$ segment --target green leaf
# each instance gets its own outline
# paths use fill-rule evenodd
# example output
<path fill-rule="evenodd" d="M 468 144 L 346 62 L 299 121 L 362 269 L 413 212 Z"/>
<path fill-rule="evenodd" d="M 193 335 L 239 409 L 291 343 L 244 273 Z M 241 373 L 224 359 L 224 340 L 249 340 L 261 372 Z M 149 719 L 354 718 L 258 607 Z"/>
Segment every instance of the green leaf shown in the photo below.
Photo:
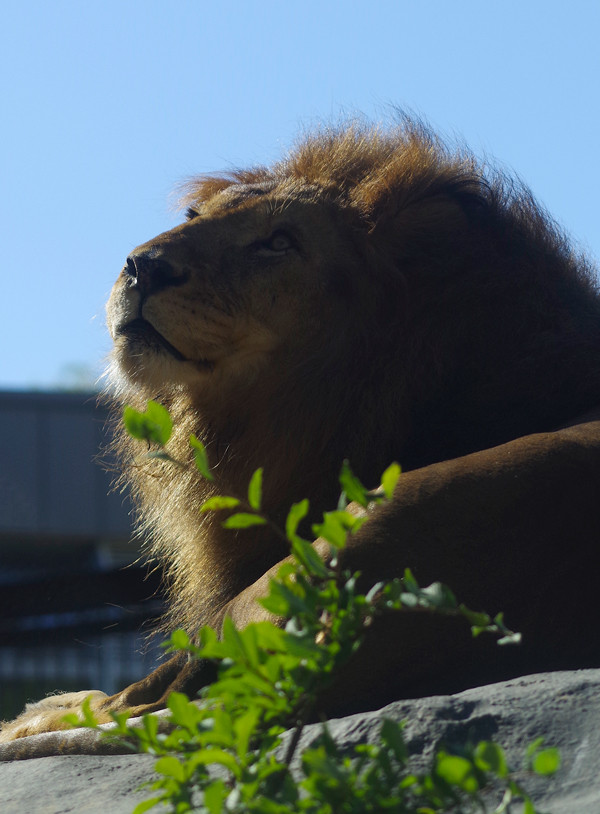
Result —
<path fill-rule="evenodd" d="M 215 511 L 234 508 L 240 504 L 240 502 L 237 498 L 225 496 L 214 496 L 205 501 L 201 507 L 199 512 Z"/>
<path fill-rule="evenodd" d="M 310 575 L 326 579 L 330 574 L 329 570 L 321 557 L 310 543 L 298 537 L 296 537 L 291 544 L 292 553 L 296 558 L 304 567 Z"/>
<path fill-rule="evenodd" d="M 197 723 L 199 719 L 200 712 L 197 706 L 193 704 L 185 694 L 174 691 L 169 694 L 167 701 L 167 708 L 171 711 L 173 720 L 178 725 L 192 729 Z M 143 716 L 147 718 L 152 716 Z"/>
<path fill-rule="evenodd" d="M 254 510 L 259 511 L 261 507 L 262 493 L 262 487 L 263 469 L 259 467 L 253 474 L 250 481 L 248 489 L 248 503 Z"/>
<path fill-rule="evenodd" d="M 384 744 L 393 751 L 395 758 L 403 764 L 407 759 L 408 754 L 404 739 L 402 732 L 403 728 L 403 724 L 389 719 L 384 719 L 382 724 L 380 737 Z"/>
<path fill-rule="evenodd" d="M 561 760 L 559 749 L 552 747 L 537 752 L 532 758 L 531 765 L 534 772 L 541 775 L 550 775 L 555 773 L 560 766 Z"/>
<path fill-rule="evenodd" d="M 187 648 L 191 643 L 190 638 L 186 631 L 181 629 L 177 629 L 172 632 L 169 643 L 171 648 L 183 650 Z"/>
<path fill-rule="evenodd" d="M 260 621 L 252 624 L 256 633 L 258 644 L 262 650 L 267 651 L 267 650 L 282 653 L 286 653 L 286 642 L 287 638 L 283 630 L 269 621 Z"/>
<path fill-rule="evenodd" d="M 275 615 L 288 618 L 295 615 L 306 613 L 309 608 L 305 600 L 285 585 L 275 580 L 271 580 L 270 585 L 270 592 L 268 596 L 261 600 L 261 605 Z"/>
<path fill-rule="evenodd" d="M 356 517 L 349 512 L 344 510 L 338 510 L 324 513 L 322 523 L 313 525 L 312 529 L 315 536 L 321 537 L 331 544 L 335 548 L 342 548 L 346 545 L 348 533 L 357 530 L 365 522 L 365 518 Z"/>
<path fill-rule="evenodd" d="M 202 476 L 212 482 L 214 479 L 209 466 L 207 453 L 203 443 L 192 433 L 189 440 L 190 447 L 193 449 L 195 462 L 196 467 Z"/>
<path fill-rule="evenodd" d="M 286 519 L 286 537 L 291 542 L 294 538 L 296 536 L 297 528 L 300 523 L 308 513 L 309 509 L 309 501 L 305 499 L 291 506 Z"/>
<path fill-rule="evenodd" d="M 509 645 L 517 645 L 521 643 L 522 639 L 522 634 L 519 632 L 513 632 L 515 633 L 510 633 L 497 640 L 497 644 L 500 646 Z"/>
<path fill-rule="evenodd" d="M 222 527 L 230 529 L 239 529 L 248 528 L 252 526 L 263 525 L 267 522 L 265 518 L 259 515 L 241 512 L 233 515 L 223 522 Z"/>
<path fill-rule="evenodd" d="M 497 743 L 486 741 L 482 741 L 477 746 L 475 750 L 475 763 L 482 771 L 492 771 L 499 777 L 506 777 L 508 770 L 504 751 Z"/>
<path fill-rule="evenodd" d="M 201 765 L 208 766 L 212 764 L 218 764 L 223 766 L 230 771 L 238 779 L 240 775 L 240 767 L 235 757 L 225 750 L 213 747 L 199 750 L 194 753 L 193 758 L 193 762 L 197 765 Z"/>
<path fill-rule="evenodd" d="M 113 710 L 110 710 L 110 715 L 113 720 L 117 725 L 117 729 L 120 734 L 127 734 L 127 723 L 130 717 L 130 713 L 128 711 L 122 712 L 117 712 Z"/>
<path fill-rule="evenodd" d="M 240 760 L 245 760 L 249 747 L 250 739 L 254 734 L 260 719 L 260 709 L 256 706 L 250 708 L 234 720 L 234 729 L 236 737 L 235 744 Z"/>
<path fill-rule="evenodd" d="M 182 783 L 186 780 L 185 772 L 184 768 L 178 759 L 172 756 L 159 757 L 154 766 L 154 771 L 161 774 L 174 778 L 177 782 Z"/>
<path fill-rule="evenodd" d="M 288 617 L 292 612 L 287 594 L 272 592 L 269 595 L 258 600 L 259 604 L 273 615 L 283 617 Z M 78 722 L 75 716 L 71 716 L 75 719 L 73 723 L 74 726 L 78 726 Z"/>
<path fill-rule="evenodd" d="M 367 603 L 372 603 L 380 598 L 385 587 L 386 583 L 382 582 L 375 583 L 369 590 L 365 596 Z"/>
<path fill-rule="evenodd" d="M 479 784 L 474 773 L 473 767 L 469 760 L 459 756 L 440 753 L 437 757 L 436 773 L 444 780 L 451 785 L 457 786 L 468 793 L 475 793 L 479 788 Z"/>
<path fill-rule="evenodd" d="M 421 603 L 428 607 L 450 610 L 456 608 L 456 600 L 452 591 L 445 585 L 439 582 L 435 582 L 420 591 Z"/>
<path fill-rule="evenodd" d="M 384 472 L 380 481 L 387 499 L 392 499 L 394 491 L 401 474 L 401 466 L 394 461 Z"/>
<path fill-rule="evenodd" d="M 224 809 L 223 805 L 228 794 L 228 791 L 222 779 L 217 779 L 210 783 L 204 790 L 204 795 L 203 804 L 210 814 L 220 814 Z"/>
<path fill-rule="evenodd" d="M 147 714 L 142 717 L 142 726 L 147 738 L 150 743 L 156 743 L 156 739 L 158 731 L 159 722 L 157 717 L 149 714 Z"/>
<path fill-rule="evenodd" d="M 312 529 L 314 536 L 326 540 L 332 546 L 339 549 L 345 547 L 347 540 L 348 531 L 332 513 L 326 513 L 323 518 L 323 523 L 313 525 Z"/>
<path fill-rule="evenodd" d="M 230 645 L 232 656 L 237 659 L 241 658 L 252 666 L 256 666 L 258 660 L 258 656 L 256 642 L 256 633 L 251 626 L 242 630 L 238 629 L 230 616 L 225 616 L 223 623 L 222 640 L 224 644 Z"/>
<path fill-rule="evenodd" d="M 491 623 L 491 619 L 488 614 L 481 612 L 476 612 L 469 609 L 461 603 L 458 607 L 460 614 L 467 619 L 467 620 L 472 626 L 480 628 L 484 631 Z"/>
<path fill-rule="evenodd" d="M 81 726 L 94 728 L 99 724 L 94 714 L 91 709 L 91 704 L 92 696 L 90 695 L 85 698 L 81 705 L 81 712 L 78 718 L 78 726 Z"/>
<path fill-rule="evenodd" d="M 540 748 L 544 741 L 544 737 L 538 737 L 527 747 L 526 754 L 528 758 L 531 758 Z"/>
<path fill-rule="evenodd" d="M 221 659 L 228 656 L 227 648 L 224 642 L 219 639 L 215 630 L 209 626 L 203 626 L 200 631 L 198 636 L 200 645 L 198 651 L 199 658 L 217 659 Z"/>
<path fill-rule="evenodd" d="M 136 805 L 131 814 L 145 814 L 145 812 L 162 802 L 162 797 L 156 797 L 143 801 Z"/>
<path fill-rule="evenodd" d="M 123 413 L 123 419 L 126 430 L 133 438 L 150 441 L 164 446 L 170 438 L 172 431 L 172 421 L 168 411 L 157 402 L 149 400 L 146 411 L 140 412 L 129 406 L 125 406 Z"/>
<path fill-rule="evenodd" d="M 357 477 L 353 473 L 347 460 L 346 459 L 343 463 L 339 478 L 340 483 L 345 494 L 348 500 L 356 502 L 366 508 L 369 504 L 369 498 L 367 490 Z"/>
<path fill-rule="evenodd" d="M 405 568 L 402 580 L 403 580 L 404 588 L 408 591 L 412 593 L 418 593 L 420 589 L 418 584 L 409 568 Z"/>

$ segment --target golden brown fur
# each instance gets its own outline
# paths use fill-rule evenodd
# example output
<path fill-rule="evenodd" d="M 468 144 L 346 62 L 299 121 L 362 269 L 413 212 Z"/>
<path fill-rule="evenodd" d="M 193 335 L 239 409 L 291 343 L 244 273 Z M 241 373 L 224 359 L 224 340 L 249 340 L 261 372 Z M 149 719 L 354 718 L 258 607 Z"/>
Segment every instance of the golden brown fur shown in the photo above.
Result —
<path fill-rule="evenodd" d="M 345 556 L 369 581 L 397 575 L 409 565 L 421 581 L 443 579 L 468 603 L 494 611 L 506 608 L 510 625 L 525 628 L 534 641 L 520 661 L 470 641 L 454 623 L 396 619 L 383 623 L 367 645 L 368 676 L 357 661 L 332 708 L 344 710 L 410 693 L 451 690 L 521 671 L 600 662 L 599 653 L 567 630 L 583 618 L 581 606 L 554 634 L 563 649 L 551 654 L 542 609 L 551 604 L 566 534 L 577 572 L 591 560 L 600 531 L 596 514 L 600 460 L 600 424 L 577 418 L 600 405 L 600 304 L 591 269 L 521 186 L 479 165 L 465 150 L 450 150 L 418 123 L 406 121 L 388 131 L 355 126 L 310 135 L 275 166 L 191 180 L 184 194 L 189 221 L 135 249 L 114 288 L 108 308 L 108 323 L 115 342 L 111 374 L 117 402 L 141 407 L 152 397 L 170 409 L 176 428 L 168 450 L 180 460 L 191 460 L 188 438 L 192 431 L 205 442 L 216 477 L 214 486 L 161 462 L 141 460 L 139 446 L 122 435 L 119 452 L 155 557 L 164 567 L 172 598 L 171 623 L 194 631 L 204 622 L 219 624 L 227 611 L 241 624 L 260 615 L 254 599 L 265 588 L 265 573 L 287 554 L 265 529 L 224 533 L 213 516 L 199 517 L 198 508 L 211 493 L 243 494 L 253 469 L 265 467 L 264 511 L 280 521 L 293 501 L 309 496 L 314 516 L 335 502 L 337 473 L 344 457 L 371 487 L 393 458 L 406 468 L 394 502 L 366 524 Z M 170 688 L 194 690 L 209 674 L 176 661 L 99 706 L 154 710 Z M 532 601 L 526 585 L 538 577 L 541 596 Z M 422 625 L 433 638 L 423 645 Z"/>

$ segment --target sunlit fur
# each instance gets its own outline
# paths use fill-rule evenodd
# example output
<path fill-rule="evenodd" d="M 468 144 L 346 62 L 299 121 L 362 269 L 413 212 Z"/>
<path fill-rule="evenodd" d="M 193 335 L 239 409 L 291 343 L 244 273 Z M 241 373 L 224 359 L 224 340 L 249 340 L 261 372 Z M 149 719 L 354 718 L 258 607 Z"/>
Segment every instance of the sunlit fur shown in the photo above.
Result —
<path fill-rule="evenodd" d="M 207 224 L 232 220 L 232 241 L 250 203 L 229 204 L 232 192 L 260 184 L 272 215 L 290 210 L 303 222 L 303 206 L 320 207 L 335 230 L 324 233 L 321 300 L 312 297 L 296 351 L 288 342 L 285 357 L 269 349 L 254 354 L 250 362 L 207 372 L 164 355 L 113 361 L 118 416 L 123 402 L 142 408 L 147 398 L 155 398 L 171 410 L 176 428 L 168 452 L 183 462 L 192 460 L 187 440 L 192 431 L 205 442 L 217 478 L 213 487 L 189 470 L 143 458 L 144 447 L 120 433 L 119 456 L 140 512 L 141 529 L 157 562 L 164 567 L 173 605 L 169 624 L 195 629 L 287 552 L 267 529 L 224 533 L 214 517 L 199 514 L 199 505 L 214 492 L 243 495 L 253 469 L 265 467 L 265 511 L 280 522 L 291 502 L 309 496 L 314 512 L 336 505 L 336 475 L 345 457 L 369 486 L 377 486 L 379 474 L 393 458 L 409 469 L 488 447 L 536 431 L 550 430 L 600 401 L 600 306 L 589 268 L 522 185 L 481 165 L 465 150 L 448 148 L 422 125 L 406 120 L 389 130 L 356 125 L 317 132 L 302 139 L 286 158 L 271 166 L 190 180 L 181 200 Z M 244 299 L 244 275 L 222 280 L 231 298 Z M 200 278 L 195 286 L 206 301 L 214 295 Z"/>

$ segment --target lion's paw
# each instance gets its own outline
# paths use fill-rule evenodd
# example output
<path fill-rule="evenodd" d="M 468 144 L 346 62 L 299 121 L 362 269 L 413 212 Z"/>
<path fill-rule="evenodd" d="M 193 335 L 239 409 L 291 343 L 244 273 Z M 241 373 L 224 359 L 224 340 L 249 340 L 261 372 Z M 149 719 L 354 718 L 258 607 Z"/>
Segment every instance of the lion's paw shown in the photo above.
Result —
<path fill-rule="evenodd" d="M 13 740 L 31 735 L 65 729 L 68 725 L 63 720 L 65 715 L 74 712 L 79 713 L 83 702 L 89 697 L 93 701 L 105 698 L 106 694 L 97 690 L 58 694 L 48 697 L 38 702 L 27 704 L 24 711 L 14 720 L 3 723 L 0 729 L 0 743 L 6 743 Z"/>

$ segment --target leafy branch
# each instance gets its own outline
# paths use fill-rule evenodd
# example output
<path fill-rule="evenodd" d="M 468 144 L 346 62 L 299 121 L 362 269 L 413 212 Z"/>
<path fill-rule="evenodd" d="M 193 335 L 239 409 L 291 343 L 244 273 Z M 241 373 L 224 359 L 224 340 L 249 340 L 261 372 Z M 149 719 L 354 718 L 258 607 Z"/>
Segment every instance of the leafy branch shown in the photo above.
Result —
<path fill-rule="evenodd" d="M 374 618 L 388 612 L 426 612 L 465 617 L 475 635 L 488 631 L 500 637 L 500 643 L 516 643 L 519 635 L 507 629 L 500 614 L 493 619 L 459 604 L 450 589 L 438 582 L 422 588 L 408 569 L 402 578 L 376 584 L 365 594 L 357 589 L 358 574 L 341 569 L 339 555 L 348 539 L 366 521 L 347 510 L 349 500 L 365 508 L 391 498 L 401 470 L 393 463 L 382 476 L 382 488 L 368 492 L 345 462 L 340 477 L 342 496 L 336 510 L 324 514 L 322 522 L 311 527 L 314 534 L 330 545 L 327 561 L 297 531 L 310 510 L 306 499 L 291 507 L 283 529 L 275 532 L 288 542 L 291 556 L 279 571 L 261 605 L 284 622 L 283 627 L 263 620 L 240 630 L 226 616 L 220 639 L 211 627 L 203 627 L 195 642 L 182 630 L 172 633 L 169 650 L 185 650 L 194 658 L 214 660 L 218 665 L 218 680 L 202 690 L 197 701 L 175 692 L 168 699 L 170 732 L 158 732 L 158 719 L 145 715 L 140 728 L 129 725 L 125 714 L 113 714 L 117 726 L 111 734 L 133 741 L 137 750 L 157 755 L 155 770 L 161 777 L 149 785 L 158 795 L 137 805 L 133 814 L 140 814 L 163 802 L 178 814 L 190 811 L 274 814 L 395 811 L 404 814 L 435 814 L 446 811 L 487 810 L 482 795 L 493 783 L 501 788 L 502 798 L 494 813 L 509 812 L 512 801 L 523 800 L 523 814 L 536 814 L 532 802 L 508 766 L 501 746 L 484 741 L 455 754 L 440 750 L 428 774 L 412 773 L 400 724 L 384 719 L 378 744 L 357 745 L 350 755 L 339 749 L 324 723 L 319 740 L 301 754 L 298 782 L 289 768 L 297 756 L 302 729 L 314 714 L 318 700 L 360 646 Z M 252 475 L 246 498 L 221 496 L 209 498 L 200 511 L 227 511 L 224 527 L 240 529 L 271 522 L 262 515 L 262 469 Z M 154 447 L 149 454 L 180 466 L 165 449 L 173 428 L 168 411 L 153 401 L 143 413 L 126 407 L 124 418 L 128 433 Z M 561 761 L 555 748 L 544 749 L 538 739 L 526 754 L 526 771 L 552 775 Z M 199 475 L 212 479 L 205 448 L 193 435 L 190 441 Z M 94 721 L 88 705 L 84 710 L 84 724 L 91 725 Z"/>

